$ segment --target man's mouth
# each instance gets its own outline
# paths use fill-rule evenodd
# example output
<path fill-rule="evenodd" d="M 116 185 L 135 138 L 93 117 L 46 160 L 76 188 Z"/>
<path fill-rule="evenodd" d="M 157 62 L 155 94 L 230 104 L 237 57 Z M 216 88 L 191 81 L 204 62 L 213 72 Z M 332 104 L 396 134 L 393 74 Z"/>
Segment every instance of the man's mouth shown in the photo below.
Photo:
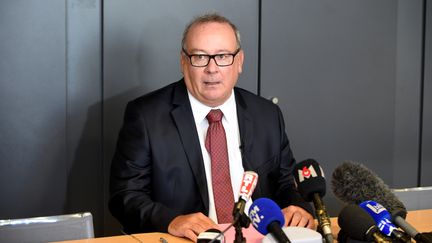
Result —
<path fill-rule="evenodd" d="M 220 81 L 204 81 L 203 83 L 207 86 L 212 86 L 217 85 L 221 83 Z"/>

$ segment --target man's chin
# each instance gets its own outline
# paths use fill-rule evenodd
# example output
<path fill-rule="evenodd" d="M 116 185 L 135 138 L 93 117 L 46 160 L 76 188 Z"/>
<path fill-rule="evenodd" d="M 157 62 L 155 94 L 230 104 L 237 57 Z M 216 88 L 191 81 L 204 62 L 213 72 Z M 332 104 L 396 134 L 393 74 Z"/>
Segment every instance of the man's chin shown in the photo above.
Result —
<path fill-rule="evenodd" d="M 204 100 L 200 101 L 207 105 L 213 107 L 218 106 L 224 103 L 223 97 L 222 99 L 221 96 L 206 96 L 205 95 Z"/>

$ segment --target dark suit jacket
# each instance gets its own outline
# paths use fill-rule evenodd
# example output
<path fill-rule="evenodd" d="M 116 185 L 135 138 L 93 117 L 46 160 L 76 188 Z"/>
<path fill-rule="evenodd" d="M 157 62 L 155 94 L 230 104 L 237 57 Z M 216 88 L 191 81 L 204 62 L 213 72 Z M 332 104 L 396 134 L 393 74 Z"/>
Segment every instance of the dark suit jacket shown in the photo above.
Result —
<path fill-rule="evenodd" d="M 204 165 L 197 132 L 184 80 L 181 80 L 163 88 L 138 98 L 128 103 L 124 117 L 124 123 L 119 135 L 116 151 L 112 162 L 110 184 L 110 193 L 109 210 L 121 223 L 127 232 L 146 232 L 155 231 L 166 232 L 169 222 L 178 215 L 201 212 L 208 216 L 209 200 Z M 235 93 L 242 148 L 244 170 L 256 171 L 260 175 L 252 198 L 268 197 L 277 202 L 281 208 L 291 205 L 298 205 L 311 212 L 310 205 L 302 199 L 295 189 L 292 172 L 295 163 L 286 134 L 282 114 L 278 106 L 265 99 L 240 88 L 235 88 Z"/>

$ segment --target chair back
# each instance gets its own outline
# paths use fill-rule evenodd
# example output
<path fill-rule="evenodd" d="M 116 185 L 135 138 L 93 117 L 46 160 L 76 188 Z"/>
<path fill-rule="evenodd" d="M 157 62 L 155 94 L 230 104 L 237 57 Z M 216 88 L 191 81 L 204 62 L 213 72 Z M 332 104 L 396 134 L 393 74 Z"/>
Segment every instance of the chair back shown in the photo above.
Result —
<path fill-rule="evenodd" d="M 43 242 L 71 240 L 94 238 L 94 232 L 92 214 L 86 211 L 85 213 L 81 213 L 62 215 L 17 219 L 0 220 L 0 241 L 6 243 L 21 242 L 19 243 Z"/>

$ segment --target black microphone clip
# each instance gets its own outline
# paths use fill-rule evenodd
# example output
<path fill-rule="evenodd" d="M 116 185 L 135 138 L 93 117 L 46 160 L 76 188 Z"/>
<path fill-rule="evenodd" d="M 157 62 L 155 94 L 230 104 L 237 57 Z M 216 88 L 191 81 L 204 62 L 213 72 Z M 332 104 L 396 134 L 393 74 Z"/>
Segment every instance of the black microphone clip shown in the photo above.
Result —
<path fill-rule="evenodd" d="M 233 223 L 233 225 L 235 229 L 235 236 L 234 243 L 246 243 L 246 239 L 243 235 L 242 230 L 242 228 L 248 228 L 250 224 L 250 220 L 248 216 L 246 214 L 242 213 L 243 214 L 238 214 L 238 216 Z"/>

